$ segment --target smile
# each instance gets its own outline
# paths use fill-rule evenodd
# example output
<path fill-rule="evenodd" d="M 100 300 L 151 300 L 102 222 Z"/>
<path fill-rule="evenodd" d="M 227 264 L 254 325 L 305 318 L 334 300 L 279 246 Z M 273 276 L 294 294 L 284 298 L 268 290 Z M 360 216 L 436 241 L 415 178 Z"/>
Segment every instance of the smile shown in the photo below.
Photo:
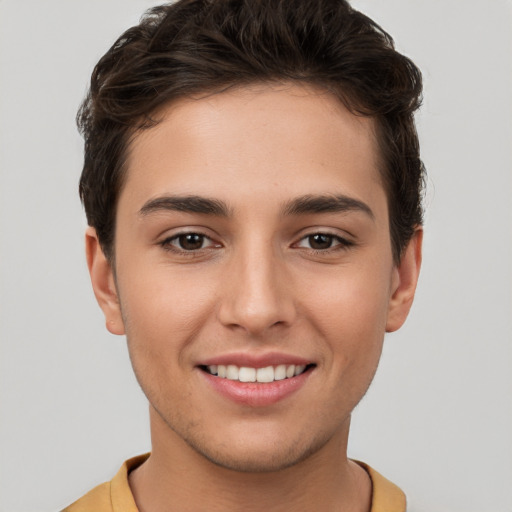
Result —
<path fill-rule="evenodd" d="M 230 364 L 228 365 L 213 365 L 203 366 L 202 369 L 212 375 L 229 380 L 247 383 L 270 383 L 291 378 L 303 374 L 311 365 L 282 364 L 274 366 L 268 366 L 261 368 L 247 367 Z"/>

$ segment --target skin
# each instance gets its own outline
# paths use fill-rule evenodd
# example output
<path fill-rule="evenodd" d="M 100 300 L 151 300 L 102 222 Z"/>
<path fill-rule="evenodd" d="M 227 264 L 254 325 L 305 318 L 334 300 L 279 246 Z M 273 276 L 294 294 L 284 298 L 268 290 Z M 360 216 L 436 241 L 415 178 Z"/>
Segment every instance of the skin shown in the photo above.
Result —
<path fill-rule="evenodd" d="M 392 259 L 387 200 L 378 169 L 379 161 L 372 119 L 354 116 L 330 94 L 296 85 L 246 87 L 203 98 L 181 100 L 164 108 L 159 125 L 136 136 L 130 148 L 127 177 L 119 198 L 115 239 L 115 275 L 101 250 L 93 227 L 86 234 L 87 257 L 95 294 L 106 318 L 107 328 L 114 334 L 126 334 L 134 371 L 150 403 L 152 454 L 146 463 L 130 474 L 130 484 L 140 512 L 182 510 L 324 510 L 369 511 L 371 484 L 364 470 L 347 459 L 346 451 L 351 412 L 368 388 L 377 367 L 385 334 L 402 326 L 412 303 L 421 261 L 421 228 L 416 231 L 398 266 Z M 274 404 L 258 407 L 233 402 L 212 389 L 199 365 L 207 359 L 228 354 L 260 355 L 273 351 L 304 358 L 314 364 L 300 389 Z M 224 203 L 228 216 L 143 207 L 158 198 L 195 195 Z M 343 196 L 366 206 L 341 211 L 286 213 L 289 202 L 311 195 L 324 197 Z M 198 249 L 186 250 L 178 234 L 197 233 Z M 313 235 L 326 234 L 321 246 Z"/>

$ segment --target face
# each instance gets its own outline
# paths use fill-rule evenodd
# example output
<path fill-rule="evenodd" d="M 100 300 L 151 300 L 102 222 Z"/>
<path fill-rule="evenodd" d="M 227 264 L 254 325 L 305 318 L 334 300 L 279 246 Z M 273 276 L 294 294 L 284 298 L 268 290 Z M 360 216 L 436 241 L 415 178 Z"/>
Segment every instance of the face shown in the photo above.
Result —
<path fill-rule="evenodd" d="M 163 112 L 163 122 L 137 136 L 131 146 L 126 180 L 119 199 L 115 237 L 115 280 L 91 228 L 88 233 L 88 260 L 95 291 L 112 333 L 126 334 L 135 374 L 150 403 L 155 445 L 165 439 L 184 445 L 219 465 L 246 471 L 278 470 L 346 443 L 350 413 L 367 390 L 378 363 L 385 331 L 397 329 L 406 317 L 413 296 L 419 265 L 420 235 L 415 236 L 398 267 L 393 264 L 386 197 L 380 177 L 372 120 L 352 115 L 334 97 L 319 91 L 291 85 L 239 89 L 200 99 L 175 102 Z"/>

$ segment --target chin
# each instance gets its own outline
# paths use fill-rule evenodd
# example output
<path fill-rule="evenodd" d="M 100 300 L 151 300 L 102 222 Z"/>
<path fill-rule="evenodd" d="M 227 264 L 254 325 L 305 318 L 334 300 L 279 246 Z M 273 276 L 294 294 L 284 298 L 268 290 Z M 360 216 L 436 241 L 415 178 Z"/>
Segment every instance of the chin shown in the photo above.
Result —
<path fill-rule="evenodd" d="M 193 439 L 185 439 L 188 445 L 195 451 L 209 461 L 219 467 L 229 470 L 246 473 L 269 473 L 281 471 L 294 466 L 315 455 L 327 444 L 328 440 L 310 439 L 307 444 L 302 441 L 296 443 L 288 438 L 288 443 L 282 442 L 263 442 L 257 445 L 253 442 L 245 443 L 241 441 L 229 445 L 221 444 L 214 447 L 208 446 L 204 443 L 200 443 Z"/>

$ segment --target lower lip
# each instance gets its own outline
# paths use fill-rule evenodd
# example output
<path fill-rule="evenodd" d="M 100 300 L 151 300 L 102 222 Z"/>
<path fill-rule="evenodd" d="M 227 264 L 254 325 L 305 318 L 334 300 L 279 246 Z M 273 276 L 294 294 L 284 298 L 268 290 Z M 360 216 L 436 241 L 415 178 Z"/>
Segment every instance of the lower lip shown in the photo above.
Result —
<path fill-rule="evenodd" d="M 262 407 L 272 405 L 290 396 L 303 387 L 313 370 L 309 369 L 299 375 L 294 377 L 268 383 L 246 383 L 219 377 L 212 375 L 207 372 L 200 370 L 204 377 L 216 392 L 236 403 L 253 407 Z"/>

